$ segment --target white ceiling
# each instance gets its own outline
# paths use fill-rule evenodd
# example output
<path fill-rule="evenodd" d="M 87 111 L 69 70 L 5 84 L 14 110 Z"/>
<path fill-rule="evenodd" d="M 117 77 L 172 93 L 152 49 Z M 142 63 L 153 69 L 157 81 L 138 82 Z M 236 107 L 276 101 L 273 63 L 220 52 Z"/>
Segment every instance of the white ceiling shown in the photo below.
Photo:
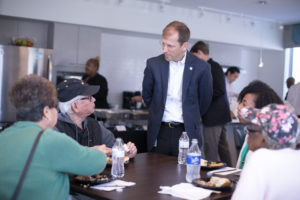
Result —
<path fill-rule="evenodd" d="M 293 24 L 300 23 L 300 0 L 263 0 L 267 3 L 265 5 L 261 4 L 259 0 L 140 0 L 143 1 L 156 2 L 161 4 L 162 2 L 166 5 L 194 9 L 204 8 L 203 9 L 205 15 L 205 11 L 217 11 L 226 14 L 231 14 L 243 16 L 247 16 L 263 20 L 275 22 L 281 24 Z"/>

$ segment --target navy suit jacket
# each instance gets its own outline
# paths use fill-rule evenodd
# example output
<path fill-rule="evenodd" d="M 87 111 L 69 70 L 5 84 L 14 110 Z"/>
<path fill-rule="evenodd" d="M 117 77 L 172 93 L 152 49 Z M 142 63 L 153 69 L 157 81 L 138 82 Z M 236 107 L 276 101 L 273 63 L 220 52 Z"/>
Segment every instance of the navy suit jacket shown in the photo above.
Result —
<path fill-rule="evenodd" d="M 199 59 L 191 53 L 187 52 L 183 76 L 182 97 L 182 105 L 184 125 L 190 139 L 197 138 L 201 147 L 202 143 L 200 125 L 201 116 L 207 111 L 211 101 L 213 92 L 212 85 L 212 78 L 209 64 Z M 150 151 L 153 147 L 159 133 L 160 128 L 165 106 L 168 86 L 169 66 L 169 62 L 165 60 L 164 55 L 163 54 L 156 57 L 151 58 L 147 60 L 147 65 L 144 72 L 143 87 L 142 95 L 144 101 L 149 109 L 148 128 L 148 150 Z"/>

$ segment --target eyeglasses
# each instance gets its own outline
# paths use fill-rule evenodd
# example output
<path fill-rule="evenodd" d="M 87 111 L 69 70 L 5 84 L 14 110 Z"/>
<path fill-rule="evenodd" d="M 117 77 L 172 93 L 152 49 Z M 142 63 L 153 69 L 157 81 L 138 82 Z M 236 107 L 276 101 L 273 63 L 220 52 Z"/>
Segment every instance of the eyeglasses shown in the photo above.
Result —
<path fill-rule="evenodd" d="M 262 128 L 259 127 L 255 128 L 246 127 L 245 130 L 245 131 L 247 134 L 250 133 L 261 133 L 262 132 Z"/>
<path fill-rule="evenodd" d="M 77 101 L 86 100 L 90 100 L 88 101 L 92 102 L 92 96 L 87 96 L 89 97 L 84 97 L 77 100 Z"/>

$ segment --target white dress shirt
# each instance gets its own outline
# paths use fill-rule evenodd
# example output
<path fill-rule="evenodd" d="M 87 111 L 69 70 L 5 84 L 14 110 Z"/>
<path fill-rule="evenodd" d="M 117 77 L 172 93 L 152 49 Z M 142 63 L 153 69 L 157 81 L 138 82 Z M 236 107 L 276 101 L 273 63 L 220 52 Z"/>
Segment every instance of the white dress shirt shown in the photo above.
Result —
<path fill-rule="evenodd" d="M 162 121 L 165 122 L 171 122 L 169 121 L 179 122 L 183 123 L 182 100 L 182 94 L 183 76 L 185 64 L 186 56 L 186 52 L 182 60 L 177 62 L 171 61 L 169 63 L 169 72 L 168 85 L 166 101 L 165 108 Z"/>
<path fill-rule="evenodd" d="M 293 107 L 295 109 L 295 113 L 296 115 L 300 115 L 300 83 L 298 83 L 294 85 L 289 89 L 287 100 Z"/>
<path fill-rule="evenodd" d="M 225 77 L 226 89 L 227 95 L 229 102 L 234 98 L 235 98 L 235 94 L 234 90 L 232 86 L 232 83 L 229 83 L 228 79 L 226 78 L 228 77 Z"/>

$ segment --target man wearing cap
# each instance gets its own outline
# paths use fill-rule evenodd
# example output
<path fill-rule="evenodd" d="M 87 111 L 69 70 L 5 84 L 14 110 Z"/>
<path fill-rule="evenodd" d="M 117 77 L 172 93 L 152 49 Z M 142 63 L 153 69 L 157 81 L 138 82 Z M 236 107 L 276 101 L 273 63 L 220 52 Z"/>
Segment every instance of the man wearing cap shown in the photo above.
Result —
<path fill-rule="evenodd" d="M 61 132 L 63 132 L 74 139 L 82 145 L 91 147 L 98 145 L 104 145 L 108 147 L 107 150 L 109 155 L 111 152 L 111 148 L 115 142 L 115 138 L 113 134 L 108 130 L 104 127 L 103 123 L 89 117 L 88 116 L 94 113 L 95 105 L 95 99 L 92 95 L 98 92 L 100 86 L 92 86 L 86 84 L 80 80 L 76 79 L 68 79 L 58 84 L 57 88 L 59 104 L 59 108 L 60 112 L 58 116 L 58 120 L 55 128 Z M 129 157 L 135 157 L 137 150 L 135 144 L 128 141 L 127 146 L 129 150 Z"/>
<path fill-rule="evenodd" d="M 261 110 L 247 107 L 241 109 L 241 117 L 248 122 L 251 123 L 247 128 L 249 136 L 247 141 L 250 150 L 254 151 L 251 157 L 245 165 L 240 178 L 236 189 L 233 195 L 232 199 L 247 199 L 285 199 L 294 200 L 299 199 L 300 180 L 297 175 L 300 164 L 300 150 L 294 150 L 299 131 L 298 130 L 298 123 L 297 116 L 285 105 L 275 104 L 271 104 L 262 108 Z"/>

